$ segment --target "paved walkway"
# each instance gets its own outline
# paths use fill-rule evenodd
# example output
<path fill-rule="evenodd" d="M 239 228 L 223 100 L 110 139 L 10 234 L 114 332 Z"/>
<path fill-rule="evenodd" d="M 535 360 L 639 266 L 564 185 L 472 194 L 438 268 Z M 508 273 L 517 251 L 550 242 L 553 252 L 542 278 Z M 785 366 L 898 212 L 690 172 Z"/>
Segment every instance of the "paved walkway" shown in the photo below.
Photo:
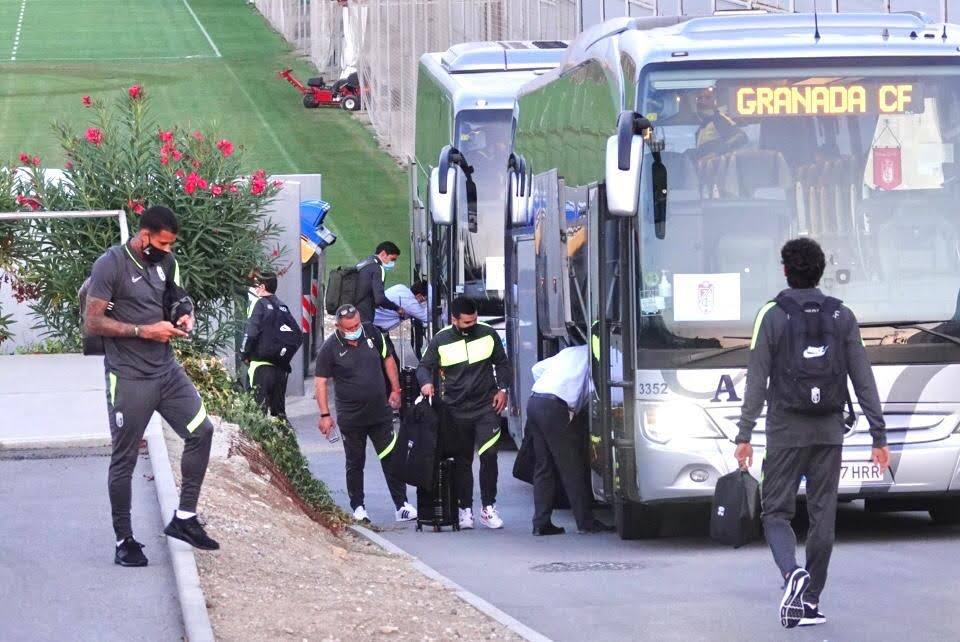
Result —
<path fill-rule="evenodd" d="M 149 458 L 142 456 L 133 477 L 133 523 L 136 536 L 143 544 L 151 565 L 145 568 L 122 568 L 113 563 L 113 538 L 106 484 L 109 459 L 101 448 L 65 451 L 6 452 L 0 455 L 0 639 L 4 642 L 36 642 L 72 640 L 105 642 L 154 641 L 168 642 L 183 639 L 182 619 L 150 465 Z M 36 459 L 10 459 L 33 454 L 44 457 Z"/>
<path fill-rule="evenodd" d="M 511 477 L 513 453 L 501 452 L 498 506 L 507 528 L 495 532 L 484 528 L 456 533 L 416 533 L 410 524 L 398 525 L 373 448 L 368 451 L 365 479 L 366 508 L 387 539 L 532 628 L 557 641 L 675 640 L 684 642 L 740 640 L 763 641 L 881 640 L 907 636 L 910 640 L 937 641 L 957 638 L 955 615 L 960 605 L 954 586 L 960 563 L 955 551 L 960 537 L 960 527 L 935 527 L 923 513 L 868 514 L 857 504 L 840 508 L 838 541 L 824 602 L 829 624 L 811 629 L 784 631 L 777 620 L 780 587 L 768 549 L 760 541 L 737 551 L 714 544 L 706 536 L 706 511 L 689 511 L 677 514 L 666 527 L 671 535 L 657 540 L 622 542 L 613 534 L 578 536 L 569 511 L 556 511 L 555 522 L 569 529 L 566 536 L 539 538 L 531 537 L 532 487 Z M 317 414 L 292 417 L 313 474 L 327 482 L 338 502 L 347 507 L 342 448 L 328 445 L 316 429 Z"/>
<path fill-rule="evenodd" d="M 0 356 L 0 496 L 0 642 L 81 640 L 85 641 L 180 640 L 184 634 L 181 614 L 149 459 L 142 455 L 133 476 L 133 524 L 136 537 L 145 545 L 150 564 L 147 568 L 122 568 L 113 563 L 114 545 L 107 488 L 109 430 L 106 409 L 102 358 L 77 355 L 42 355 L 38 356 Z"/>

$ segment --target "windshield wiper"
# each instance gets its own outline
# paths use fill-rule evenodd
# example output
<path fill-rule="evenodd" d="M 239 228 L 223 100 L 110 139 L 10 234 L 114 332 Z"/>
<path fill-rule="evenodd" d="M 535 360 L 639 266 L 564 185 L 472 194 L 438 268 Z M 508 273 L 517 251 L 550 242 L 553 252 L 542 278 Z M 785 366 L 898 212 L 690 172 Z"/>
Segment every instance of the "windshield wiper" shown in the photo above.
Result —
<path fill-rule="evenodd" d="M 684 360 L 682 365 L 688 365 L 710 359 L 719 356 L 751 347 L 751 343 L 745 343 L 718 349 L 711 352 L 695 354 L 690 356 Z"/>
<path fill-rule="evenodd" d="M 960 338 L 953 336 L 934 330 L 917 325 L 911 324 L 896 324 L 889 327 L 896 329 L 914 329 L 940 338 L 960 346 Z"/>

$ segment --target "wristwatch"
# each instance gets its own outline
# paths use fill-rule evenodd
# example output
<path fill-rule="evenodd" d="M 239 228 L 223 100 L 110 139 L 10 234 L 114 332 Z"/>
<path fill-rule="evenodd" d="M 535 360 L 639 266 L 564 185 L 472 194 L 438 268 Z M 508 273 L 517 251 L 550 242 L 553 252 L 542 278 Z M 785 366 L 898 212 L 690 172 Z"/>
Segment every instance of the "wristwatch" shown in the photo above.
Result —
<path fill-rule="evenodd" d="M 329 413 L 321 413 L 321 418 L 331 417 L 330 416 L 332 415 Z"/>

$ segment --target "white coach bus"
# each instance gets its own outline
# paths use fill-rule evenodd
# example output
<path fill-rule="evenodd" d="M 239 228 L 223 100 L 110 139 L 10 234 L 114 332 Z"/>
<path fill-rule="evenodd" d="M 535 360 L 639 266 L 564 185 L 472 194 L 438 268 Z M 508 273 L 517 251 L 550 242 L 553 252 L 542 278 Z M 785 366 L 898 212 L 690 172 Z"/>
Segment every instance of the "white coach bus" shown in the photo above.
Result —
<path fill-rule="evenodd" d="M 570 344 L 592 344 L 596 392 L 589 415 L 589 464 L 595 498 L 614 504 L 618 531 L 624 539 L 657 535 L 664 512 L 676 502 L 709 502 L 718 477 L 736 468 L 733 452 L 752 331 L 758 310 L 785 286 L 778 250 L 787 239 L 808 234 L 824 246 L 828 264 L 820 287 L 856 312 L 881 392 L 893 465 L 884 475 L 869 462 L 871 441 L 863 416 L 844 436 L 841 497 L 866 500 L 868 510 L 928 509 L 935 521 L 960 522 L 960 231 L 960 171 L 954 146 L 960 139 L 960 33 L 954 25 L 934 24 L 915 14 L 820 15 L 788 14 L 622 19 L 592 28 L 571 44 L 562 66 L 532 81 L 520 91 L 507 216 L 507 328 L 517 374 L 511 406 L 511 431 L 522 430 L 523 407 L 529 392 L 529 363 Z M 463 203 L 438 196 L 435 220 L 456 219 Z M 762 417 L 754 434 L 757 478 L 765 439 Z"/>
<path fill-rule="evenodd" d="M 567 43 L 560 41 L 508 41 L 459 44 L 442 53 L 423 54 L 418 67 L 415 148 L 415 157 L 411 167 L 411 225 L 414 279 L 427 278 L 433 289 L 431 318 L 435 329 L 448 324 L 447 304 L 455 295 L 465 294 L 477 300 L 481 317 L 502 331 L 503 293 L 505 287 L 503 246 L 506 175 L 504 168 L 509 158 L 516 119 L 515 102 L 520 87 L 561 62 Z M 433 227 L 427 213 L 428 198 L 427 187 L 431 171 L 444 162 L 472 167 L 476 198 L 471 200 L 469 214 L 462 216 L 454 227 Z"/>

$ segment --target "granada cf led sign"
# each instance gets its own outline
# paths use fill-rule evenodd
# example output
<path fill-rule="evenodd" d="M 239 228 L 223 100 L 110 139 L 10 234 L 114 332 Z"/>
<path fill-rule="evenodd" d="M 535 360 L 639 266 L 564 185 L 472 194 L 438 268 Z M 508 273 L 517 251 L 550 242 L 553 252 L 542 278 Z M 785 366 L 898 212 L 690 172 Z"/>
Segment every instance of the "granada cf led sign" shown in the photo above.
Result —
<path fill-rule="evenodd" d="M 837 84 L 823 85 L 804 84 L 780 86 L 746 86 L 735 89 L 734 104 L 736 114 L 747 117 L 852 115 L 873 113 L 886 114 L 916 113 L 922 110 L 922 99 L 918 96 L 913 84 Z"/>

